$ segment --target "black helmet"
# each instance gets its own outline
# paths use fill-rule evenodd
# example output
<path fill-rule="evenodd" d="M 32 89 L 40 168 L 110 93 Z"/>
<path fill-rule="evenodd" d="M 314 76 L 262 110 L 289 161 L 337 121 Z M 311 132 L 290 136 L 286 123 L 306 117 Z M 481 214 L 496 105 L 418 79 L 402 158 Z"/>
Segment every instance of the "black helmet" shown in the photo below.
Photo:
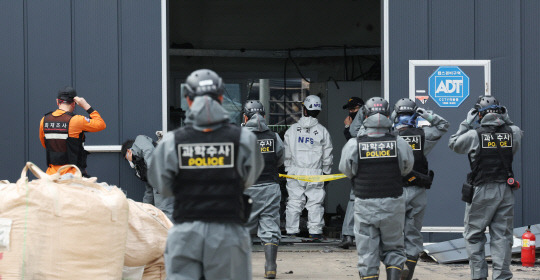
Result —
<path fill-rule="evenodd" d="M 187 96 L 191 99 L 193 99 L 197 96 L 209 95 L 215 99 L 223 94 L 224 89 L 224 85 L 220 76 L 217 75 L 214 71 L 207 69 L 201 69 L 193 72 L 186 78 L 186 82 L 184 86 L 185 91 Z"/>
<path fill-rule="evenodd" d="M 263 107 L 262 103 L 257 100 L 247 100 L 244 106 L 244 114 L 250 119 L 255 113 L 259 113 L 262 116 L 266 115 L 265 114 L 264 105 Z"/>
<path fill-rule="evenodd" d="M 408 114 L 413 115 L 416 111 L 417 107 L 416 103 L 412 100 L 408 98 L 401 98 L 395 103 L 394 110 L 398 115 L 403 114 Z"/>
<path fill-rule="evenodd" d="M 61 88 L 58 93 L 57 98 L 58 99 L 72 103 L 77 95 L 75 89 L 69 86 L 64 86 L 66 87 Z"/>
<path fill-rule="evenodd" d="M 484 115 L 488 113 L 495 113 L 499 114 L 503 111 L 500 105 L 498 100 L 495 97 L 491 96 L 479 96 L 479 97 L 476 104 L 475 105 L 475 109 L 477 109 L 480 114 L 480 115 Z"/>
<path fill-rule="evenodd" d="M 366 117 L 379 113 L 388 117 L 390 115 L 389 108 L 389 102 L 384 99 L 380 97 L 372 97 L 366 102 L 364 106 L 365 114 Z"/>

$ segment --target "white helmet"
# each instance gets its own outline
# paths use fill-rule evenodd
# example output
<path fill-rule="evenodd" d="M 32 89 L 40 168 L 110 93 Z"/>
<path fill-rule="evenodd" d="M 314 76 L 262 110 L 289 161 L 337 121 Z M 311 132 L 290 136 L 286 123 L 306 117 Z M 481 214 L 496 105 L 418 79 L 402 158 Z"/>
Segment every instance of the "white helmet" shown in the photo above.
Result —
<path fill-rule="evenodd" d="M 303 103 L 303 104 L 306 108 L 306 109 L 310 111 L 315 110 L 321 111 L 322 105 L 321 100 L 318 96 L 314 95 L 310 95 L 308 96 L 307 96 Z"/>

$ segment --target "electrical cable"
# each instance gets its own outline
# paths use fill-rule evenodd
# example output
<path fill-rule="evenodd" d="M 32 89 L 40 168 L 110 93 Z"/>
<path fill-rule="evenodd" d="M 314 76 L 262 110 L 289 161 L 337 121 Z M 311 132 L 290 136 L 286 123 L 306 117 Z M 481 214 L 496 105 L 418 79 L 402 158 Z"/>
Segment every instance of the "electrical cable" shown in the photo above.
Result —
<path fill-rule="evenodd" d="M 355 64 L 354 56 L 351 56 L 352 71 L 351 76 L 351 80 L 354 76 Z"/>
<path fill-rule="evenodd" d="M 344 56 L 344 65 L 345 69 L 344 73 L 345 77 L 345 81 L 349 80 L 348 79 L 348 63 L 347 59 L 346 46 L 343 46 Z"/>
<path fill-rule="evenodd" d="M 224 89 L 226 94 L 231 101 L 231 102 L 235 108 L 237 112 L 242 113 L 243 113 L 243 110 L 236 105 L 234 100 L 229 93 L 226 87 L 224 85 Z"/>
<path fill-rule="evenodd" d="M 300 70 L 299 66 L 297 64 L 292 57 L 291 53 L 291 49 L 289 49 L 288 52 L 289 59 L 290 59 L 296 68 L 297 71 L 302 78 L 302 79 L 308 83 L 312 83 L 307 79 L 305 77 Z"/>
<path fill-rule="evenodd" d="M 250 99 L 252 87 L 255 81 L 256 80 L 252 80 L 250 84 L 249 83 L 248 93 L 246 101 L 248 100 L 252 100 Z"/>
<path fill-rule="evenodd" d="M 287 87 L 286 80 L 287 74 L 286 76 L 287 70 L 287 65 L 289 58 L 287 58 L 286 60 L 285 58 L 284 69 L 283 73 L 284 73 L 283 79 L 284 83 L 283 90 L 283 106 L 284 113 L 283 111 L 284 120 L 284 124 L 287 125 L 287 121 L 286 106 L 286 93 Z M 289 51 L 289 55 L 290 57 L 290 53 Z"/>
<path fill-rule="evenodd" d="M 328 76 L 330 77 L 326 80 L 329 81 L 333 81 L 337 89 L 339 90 L 340 88 L 336 80 L 331 76 Z"/>
<path fill-rule="evenodd" d="M 225 85 L 223 85 L 225 92 L 228 97 L 236 110 L 238 112 L 241 114 L 243 113 L 243 110 L 237 106 L 236 105 L 234 100 L 229 93 Z M 214 57 L 210 57 L 210 60 L 212 65 L 214 69 L 217 68 L 214 59 Z M 240 95 L 240 103 L 242 102 L 241 97 Z"/>

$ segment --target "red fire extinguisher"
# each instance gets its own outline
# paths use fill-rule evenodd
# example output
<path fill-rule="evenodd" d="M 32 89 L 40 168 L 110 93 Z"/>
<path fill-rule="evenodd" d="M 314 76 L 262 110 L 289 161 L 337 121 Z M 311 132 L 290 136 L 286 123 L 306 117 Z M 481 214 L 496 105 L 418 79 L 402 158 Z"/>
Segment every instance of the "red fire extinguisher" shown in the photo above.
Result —
<path fill-rule="evenodd" d="M 536 240 L 535 236 L 530 230 L 530 225 L 529 225 L 527 230 L 526 231 L 522 236 L 522 240 L 521 257 L 522 266 L 527 267 L 533 267 L 535 262 L 535 249 L 536 251 L 535 240 Z"/>

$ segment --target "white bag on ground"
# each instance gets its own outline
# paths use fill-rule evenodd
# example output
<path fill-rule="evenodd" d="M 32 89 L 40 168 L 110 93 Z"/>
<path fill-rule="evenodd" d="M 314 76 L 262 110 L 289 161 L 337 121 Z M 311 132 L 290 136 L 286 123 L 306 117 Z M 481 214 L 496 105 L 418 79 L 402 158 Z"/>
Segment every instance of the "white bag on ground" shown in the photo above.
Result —
<path fill-rule="evenodd" d="M 156 267 L 164 267 L 163 256 L 165 249 L 168 231 L 173 225 L 172 223 L 162 211 L 152 205 L 134 201 L 128 198 L 129 208 L 129 228 L 126 246 L 126 252 L 124 265 L 129 267 L 146 266 L 145 270 L 150 269 L 153 271 L 160 270 Z M 152 279 L 150 278 L 145 278 L 143 275 L 143 279 Z M 161 278 L 152 278 L 156 280 Z"/>
<path fill-rule="evenodd" d="M 90 179 L 82 178 L 80 171 L 69 180 L 59 180 L 60 174 L 48 175 L 32 163 L 28 162 L 22 172 L 21 177 L 16 184 L 0 184 L 0 218 L 10 219 L 12 223 L 9 241 L 9 251 L 3 252 L 3 258 L 0 262 L 0 273 L 2 280 L 16 279 L 121 279 L 128 227 L 128 205 L 124 193 L 113 185 L 108 189 Z M 38 179 L 29 181 L 26 175 L 28 168 Z"/>
<path fill-rule="evenodd" d="M 143 280 L 165 280 L 166 278 L 166 273 L 165 269 L 164 256 L 161 256 L 161 257 L 152 263 L 149 264 L 145 267 L 144 272 L 142 279 Z"/>
<path fill-rule="evenodd" d="M 123 267 L 122 280 L 142 280 L 143 275 L 145 267 L 144 266 L 136 267 L 131 267 L 125 266 Z"/>

